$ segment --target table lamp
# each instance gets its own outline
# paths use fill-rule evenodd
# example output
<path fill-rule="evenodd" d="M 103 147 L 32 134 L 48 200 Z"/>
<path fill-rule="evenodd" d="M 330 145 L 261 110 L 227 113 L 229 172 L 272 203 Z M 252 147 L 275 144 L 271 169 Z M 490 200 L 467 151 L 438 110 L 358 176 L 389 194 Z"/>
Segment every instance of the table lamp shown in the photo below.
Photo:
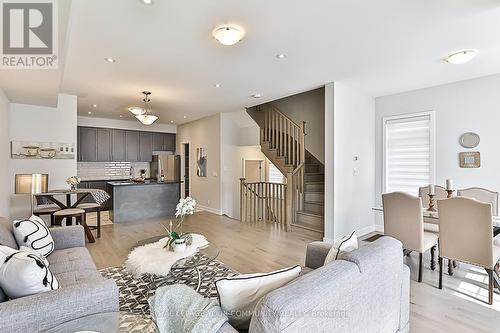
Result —
<path fill-rule="evenodd" d="M 48 174 L 15 174 L 15 194 L 30 194 L 31 214 L 33 214 L 34 204 L 34 194 L 38 194 L 40 193 L 47 192 L 48 186 Z"/>

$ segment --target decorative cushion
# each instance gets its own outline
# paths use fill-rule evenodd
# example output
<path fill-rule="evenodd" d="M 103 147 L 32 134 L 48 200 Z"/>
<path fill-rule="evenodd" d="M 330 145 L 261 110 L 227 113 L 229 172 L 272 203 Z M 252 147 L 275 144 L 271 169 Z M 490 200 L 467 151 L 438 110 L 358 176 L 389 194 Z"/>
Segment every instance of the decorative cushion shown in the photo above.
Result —
<path fill-rule="evenodd" d="M 246 274 L 220 279 L 215 283 L 219 296 L 219 300 L 221 308 L 229 318 L 229 323 L 238 330 L 247 330 L 249 326 L 253 311 L 259 300 L 268 293 L 290 282 L 299 276 L 301 271 L 301 266 L 296 266 L 268 273 Z"/>
<path fill-rule="evenodd" d="M 59 285 L 57 280 L 45 263 L 42 257 L 33 253 L 24 251 L 17 251 L 7 256 L 0 267 L 0 286 L 4 292 L 8 297 L 13 299 L 52 290 L 58 289 Z"/>
<path fill-rule="evenodd" d="M 21 220 L 17 220 L 13 222 L 14 230 L 14 235 L 19 246 L 26 246 L 36 251 L 45 257 L 52 253 L 54 249 L 54 242 L 49 230 L 42 219 L 34 215 L 32 215 L 29 219 Z"/>
<path fill-rule="evenodd" d="M 343 254 L 358 249 L 358 240 L 354 231 L 350 236 L 346 236 L 342 237 L 339 241 L 335 242 L 330 250 L 327 255 L 325 259 L 324 265 L 325 265 L 335 260 L 341 259 Z"/>

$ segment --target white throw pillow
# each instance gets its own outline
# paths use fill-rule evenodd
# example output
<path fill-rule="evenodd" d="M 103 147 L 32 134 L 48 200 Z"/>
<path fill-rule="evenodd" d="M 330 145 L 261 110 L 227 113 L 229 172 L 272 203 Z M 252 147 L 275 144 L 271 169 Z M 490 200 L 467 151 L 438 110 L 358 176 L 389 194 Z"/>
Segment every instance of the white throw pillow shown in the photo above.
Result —
<path fill-rule="evenodd" d="M 229 323 L 237 329 L 242 330 L 248 329 L 254 309 L 260 299 L 270 292 L 285 285 L 298 277 L 301 271 L 301 266 L 296 266 L 268 273 L 244 274 L 233 277 L 229 277 L 216 281 L 215 285 L 219 295 L 220 306 L 229 318 Z"/>
<path fill-rule="evenodd" d="M 349 236 L 345 236 L 338 241 L 334 243 L 332 247 L 328 253 L 325 259 L 324 264 L 325 265 L 333 261 L 341 259 L 343 254 L 358 249 L 358 240 L 354 232 Z"/>
<path fill-rule="evenodd" d="M 25 246 L 34 250 L 46 257 L 54 251 L 54 242 L 49 230 L 42 219 L 37 216 L 33 215 L 29 219 L 13 221 L 13 227 L 14 235 L 19 246 Z"/>
<path fill-rule="evenodd" d="M 0 286 L 4 292 L 8 297 L 13 299 L 43 292 L 58 289 L 59 285 L 57 280 L 45 263 L 42 257 L 31 252 L 19 251 L 8 255 L 0 267 Z"/>

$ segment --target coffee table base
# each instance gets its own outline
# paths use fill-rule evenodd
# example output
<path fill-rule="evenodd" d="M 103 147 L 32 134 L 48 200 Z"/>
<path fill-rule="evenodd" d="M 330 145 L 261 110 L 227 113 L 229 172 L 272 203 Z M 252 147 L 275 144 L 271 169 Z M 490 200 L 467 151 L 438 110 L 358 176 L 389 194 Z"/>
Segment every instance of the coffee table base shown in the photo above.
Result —
<path fill-rule="evenodd" d="M 201 274 L 201 272 L 198 265 L 194 269 L 196 272 L 196 280 L 194 279 L 190 279 L 191 282 L 195 282 L 197 286 L 196 285 L 195 291 L 198 292 L 200 291 L 202 279 Z M 162 277 L 154 279 L 153 280 L 155 285 L 155 289 L 167 285 L 167 277 Z M 186 270 L 174 269 L 175 270 L 171 270 L 171 272 L 174 276 L 178 280 L 178 276 L 184 272 L 186 272 Z"/>

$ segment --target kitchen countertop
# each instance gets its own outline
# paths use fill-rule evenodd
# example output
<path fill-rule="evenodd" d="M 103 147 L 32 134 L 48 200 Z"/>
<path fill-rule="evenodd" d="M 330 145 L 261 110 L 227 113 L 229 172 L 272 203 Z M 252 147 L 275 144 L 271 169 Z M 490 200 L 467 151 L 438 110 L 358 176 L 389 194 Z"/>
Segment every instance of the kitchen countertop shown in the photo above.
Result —
<path fill-rule="evenodd" d="M 109 181 L 106 183 L 112 186 L 136 186 L 155 185 L 176 184 L 181 183 L 181 181 L 169 181 L 159 182 L 152 180 L 147 180 L 143 183 L 138 183 L 130 181 Z"/>

